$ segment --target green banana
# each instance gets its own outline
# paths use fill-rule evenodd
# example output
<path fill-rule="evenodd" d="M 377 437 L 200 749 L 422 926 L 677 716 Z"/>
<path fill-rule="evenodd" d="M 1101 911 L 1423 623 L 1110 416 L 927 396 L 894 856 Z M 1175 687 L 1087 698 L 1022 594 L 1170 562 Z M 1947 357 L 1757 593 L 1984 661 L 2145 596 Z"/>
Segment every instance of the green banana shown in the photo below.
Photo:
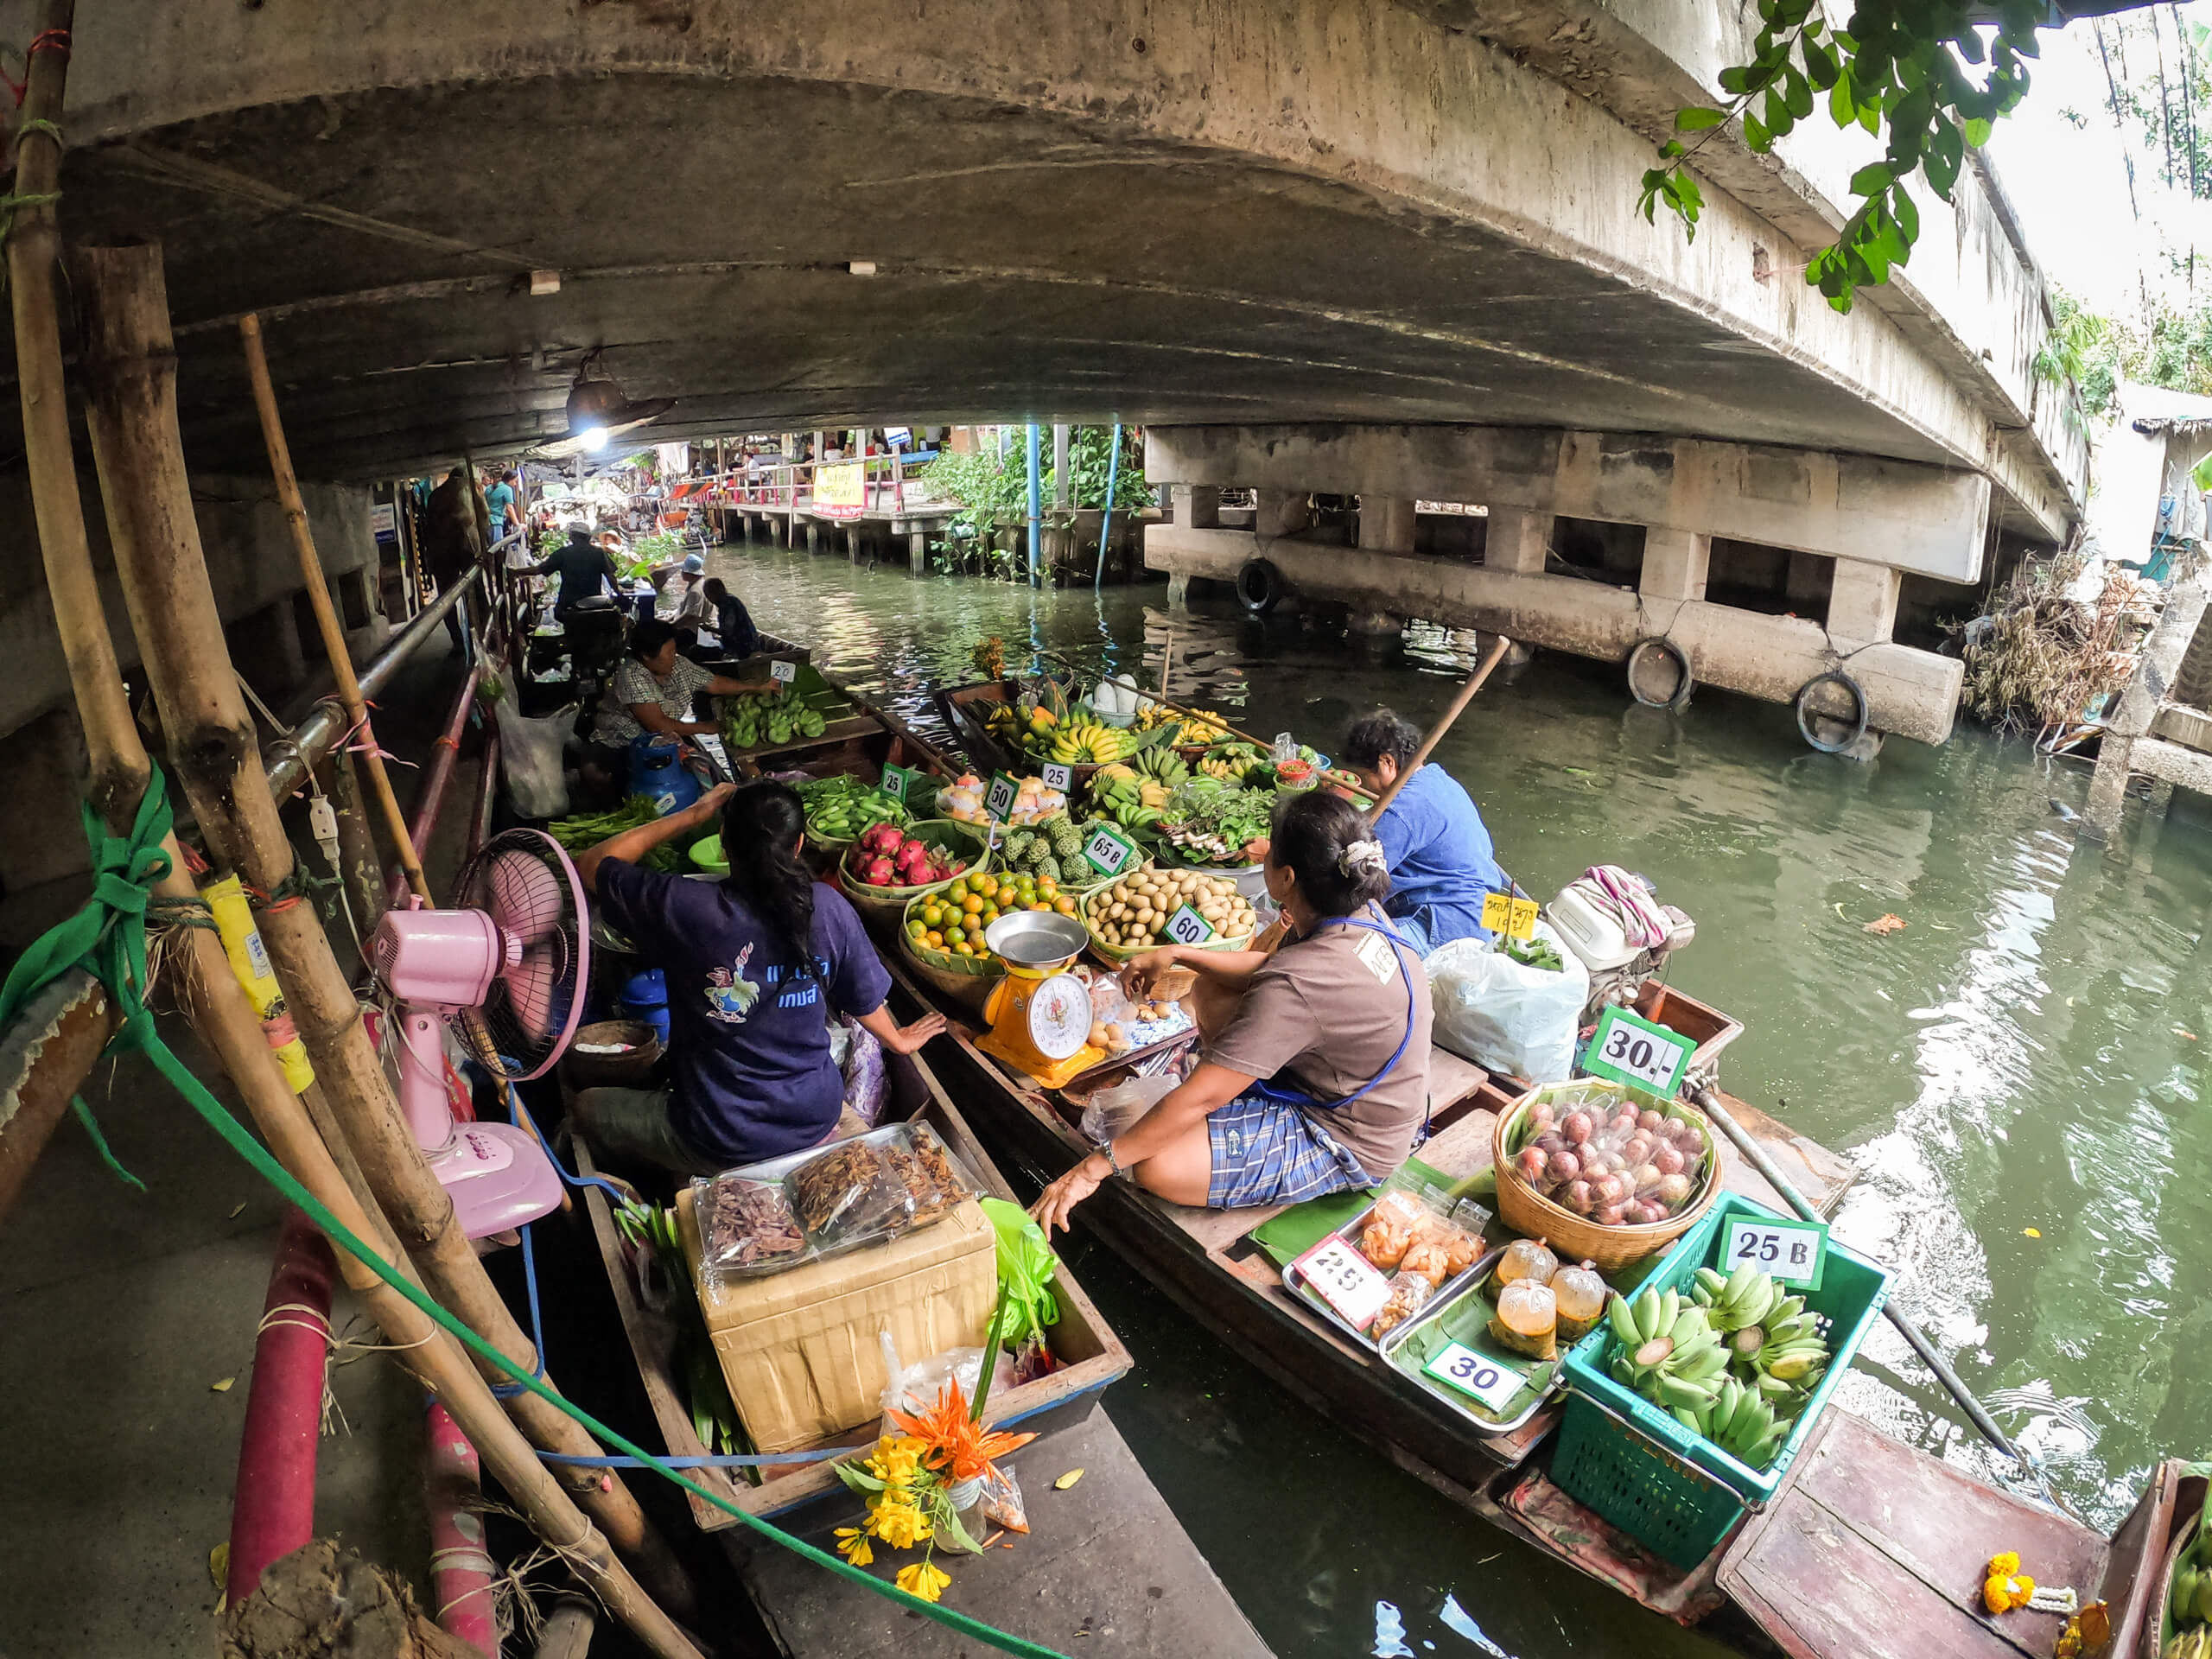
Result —
<path fill-rule="evenodd" d="M 1607 1316 L 1615 1336 L 1624 1345 L 1630 1350 L 1641 1345 L 1643 1339 L 1637 1322 L 1632 1306 L 1625 1298 L 1616 1294 L 1610 1299 L 1607 1308 Z"/>
<path fill-rule="evenodd" d="M 1634 1343 L 1637 1346 L 1654 1339 L 1662 1333 L 1658 1319 L 1663 1304 L 1657 1291 L 1647 1288 L 1637 1298 L 1633 1306 L 1634 1320 L 1637 1333 Z"/>
<path fill-rule="evenodd" d="M 1655 1373 L 1653 1385 L 1656 1391 L 1659 1403 L 1670 1409 L 1696 1408 L 1710 1403 L 1713 1396 L 1713 1383 L 1691 1382 L 1675 1374 L 1662 1370 Z"/>

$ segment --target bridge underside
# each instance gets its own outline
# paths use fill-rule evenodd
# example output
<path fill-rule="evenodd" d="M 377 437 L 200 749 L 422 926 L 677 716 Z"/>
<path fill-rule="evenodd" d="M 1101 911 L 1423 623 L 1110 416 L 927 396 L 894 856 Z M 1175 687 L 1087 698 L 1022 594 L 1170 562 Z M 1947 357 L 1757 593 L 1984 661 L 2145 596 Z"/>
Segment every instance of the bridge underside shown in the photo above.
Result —
<path fill-rule="evenodd" d="M 187 439 L 196 467 L 248 467 L 260 453 L 232 323 L 241 311 L 262 310 L 296 454 L 310 474 L 356 477 L 561 436 L 566 387 L 588 347 L 632 397 L 681 400 L 657 432 L 801 428 L 873 416 L 1516 424 L 1688 435 L 1959 464 L 1923 426 L 1835 384 L 1815 360 L 1772 349 L 1616 265 L 1535 248 L 1451 212 L 1234 151 L 1143 139 L 1122 123 L 960 98 L 811 80 L 636 73 L 378 90 L 209 114 L 72 151 L 65 170 L 64 228 L 72 238 L 159 237 L 167 251 Z M 558 293 L 532 296 L 528 270 L 559 270 Z M 1627 189 L 1602 175 L 1580 188 Z"/>

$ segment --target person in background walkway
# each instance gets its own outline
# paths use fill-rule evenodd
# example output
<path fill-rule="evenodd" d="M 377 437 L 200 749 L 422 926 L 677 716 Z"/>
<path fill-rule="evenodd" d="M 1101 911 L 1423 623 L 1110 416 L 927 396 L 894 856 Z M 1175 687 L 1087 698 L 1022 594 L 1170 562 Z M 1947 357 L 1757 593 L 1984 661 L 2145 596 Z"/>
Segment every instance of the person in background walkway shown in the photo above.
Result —
<path fill-rule="evenodd" d="M 1484 897 L 1489 892 L 1510 890 L 1510 881 L 1496 861 L 1491 835 L 1468 791 L 1439 766 L 1430 762 L 1417 766 L 1373 828 L 1388 861 L 1392 889 L 1384 910 L 1423 957 L 1453 938 L 1491 939 L 1480 919 Z M 1356 721 L 1346 735 L 1342 760 L 1370 794 L 1378 795 L 1397 780 L 1421 745 L 1421 732 L 1386 708 Z"/>
<path fill-rule="evenodd" d="M 480 559 L 484 545 L 475 516 L 473 490 L 461 468 L 451 469 L 424 505 L 422 531 L 422 551 L 425 567 L 442 593 L 466 578 Z M 455 650 L 465 651 L 469 629 L 466 599 L 447 612 L 444 622 Z"/>
<path fill-rule="evenodd" d="M 514 474 L 511 470 L 499 473 L 485 495 L 490 530 L 490 544 L 495 544 L 505 537 L 512 525 L 516 502 L 516 493 L 513 486 Z"/>
<path fill-rule="evenodd" d="M 701 1175 L 810 1147 L 865 1126 L 842 1123 L 843 1083 L 829 1046 L 830 1016 L 849 1014 L 893 1052 L 913 1054 L 946 1024 L 935 1012 L 902 1027 L 891 1018 L 886 1001 L 891 982 L 850 903 L 832 887 L 814 881 L 803 862 L 804 810 L 794 791 L 770 779 L 740 786 L 717 785 L 688 810 L 622 833 L 580 855 L 576 869 L 601 913 L 665 974 L 671 1031 L 670 1088 L 664 1090 L 592 1089 L 579 1092 L 570 1109 L 573 1126 L 603 1153 L 620 1160 Z M 718 824 L 730 870 L 713 884 L 645 869 L 637 861 L 668 840 L 696 838 Z"/>
<path fill-rule="evenodd" d="M 732 659 L 743 659 L 754 654 L 759 647 L 759 633 L 744 603 L 728 591 L 719 577 L 709 577 L 703 584 L 703 593 L 721 642 L 720 654 Z"/>
<path fill-rule="evenodd" d="M 569 528 L 567 542 L 541 563 L 526 567 L 524 574 L 533 576 L 555 575 L 561 580 L 555 608 L 556 620 L 561 620 L 581 601 L 601 595 L 603 585 L 617 582 L 616 569 L 607 551 L 593 541 L 589 531 L 580 525 Z"/>

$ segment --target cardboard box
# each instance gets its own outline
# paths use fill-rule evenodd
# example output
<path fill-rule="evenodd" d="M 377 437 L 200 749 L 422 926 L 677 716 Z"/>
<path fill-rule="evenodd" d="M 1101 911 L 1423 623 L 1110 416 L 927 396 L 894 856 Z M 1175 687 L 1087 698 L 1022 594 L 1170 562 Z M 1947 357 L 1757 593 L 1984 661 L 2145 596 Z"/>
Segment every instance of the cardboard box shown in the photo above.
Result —
<path fill-rule="evenodd" d="M 805 1446 L 878 1420 L 887 1377 L 880 1333 L 889 1330 L 903 1362 L 910 1364 L 954 1348 L 981 1346 L 997 1297 L 995 1236 L 979 1205 L 970 1198 L 933 1224 L 884 1243 L 865 1246 L 777 1274 L 727 1282 L 718 1292 L 699 1283 L 698 1303 L 740 1418 L 757 1450 L 773 1452 Z M 685 1248 L 696 1267 L 702 1249 L 692 1188 L 681 1193 L 677 1213 Z"/>

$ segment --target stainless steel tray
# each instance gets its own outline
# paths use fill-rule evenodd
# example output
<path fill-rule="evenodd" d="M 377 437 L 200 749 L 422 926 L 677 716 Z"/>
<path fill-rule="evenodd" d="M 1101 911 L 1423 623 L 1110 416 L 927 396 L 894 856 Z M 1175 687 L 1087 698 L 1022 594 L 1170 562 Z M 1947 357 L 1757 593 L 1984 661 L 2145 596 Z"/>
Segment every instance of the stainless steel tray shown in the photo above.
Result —
<path fill-rule="evenodd" d="M 1294 1263 L 1285 1264 L 1281 1274 L 1287 1289 L 1353 1340 L 1380 1354 L 1382 1351 L 1376 1339 L 1366 1334 L 1336 1312 L 1307 1282 Z M 1463 1290 L 1478 1284 L 1498 1253 L 1493 1250 L 1482 1256 L 1463 1272 L 1445 1281 L 1422 1311 L 1389 1334 L 1384 1340 L 1416 1324 L 1431 1306 L 1455 1298 Z M 1357 1237 L 1376 1206 L 1371 1204 L 1343 1225 L 1319 1237 L 1304 1255 L 1334 1236 L 1342 1239 L 1357 1252 Z"/>
<path fill-rule="evenodd" d="M 1433 1378 L 1408 1351 L 1420 1331 L 1435 1328 L 1469 1298 L 1483 1300 L 1480 1287 L 1503 1252 L 1500 1246 L 1453 1281 L 1416 1314 L 1386 1335 L 1377 1351 L 1382 1361 L 1411 1382 L 1457 1410 L 1474 1432 L 1486 1435 L 1508 1435 L 1522 1427 L 1565 1383 L 1564 1344 L 1553 1361 L 1526 1361 L 1522 1356 L 1491 1355 L 1506 1370 L 1529 1365 L 1527 1398 L 1510 1416 L 1495 1420 L 1481 1414 L 1475 1402 Z M 1536 1382 L 1536 1372 L 1548 1365 L 1550 1376 Z"/>

